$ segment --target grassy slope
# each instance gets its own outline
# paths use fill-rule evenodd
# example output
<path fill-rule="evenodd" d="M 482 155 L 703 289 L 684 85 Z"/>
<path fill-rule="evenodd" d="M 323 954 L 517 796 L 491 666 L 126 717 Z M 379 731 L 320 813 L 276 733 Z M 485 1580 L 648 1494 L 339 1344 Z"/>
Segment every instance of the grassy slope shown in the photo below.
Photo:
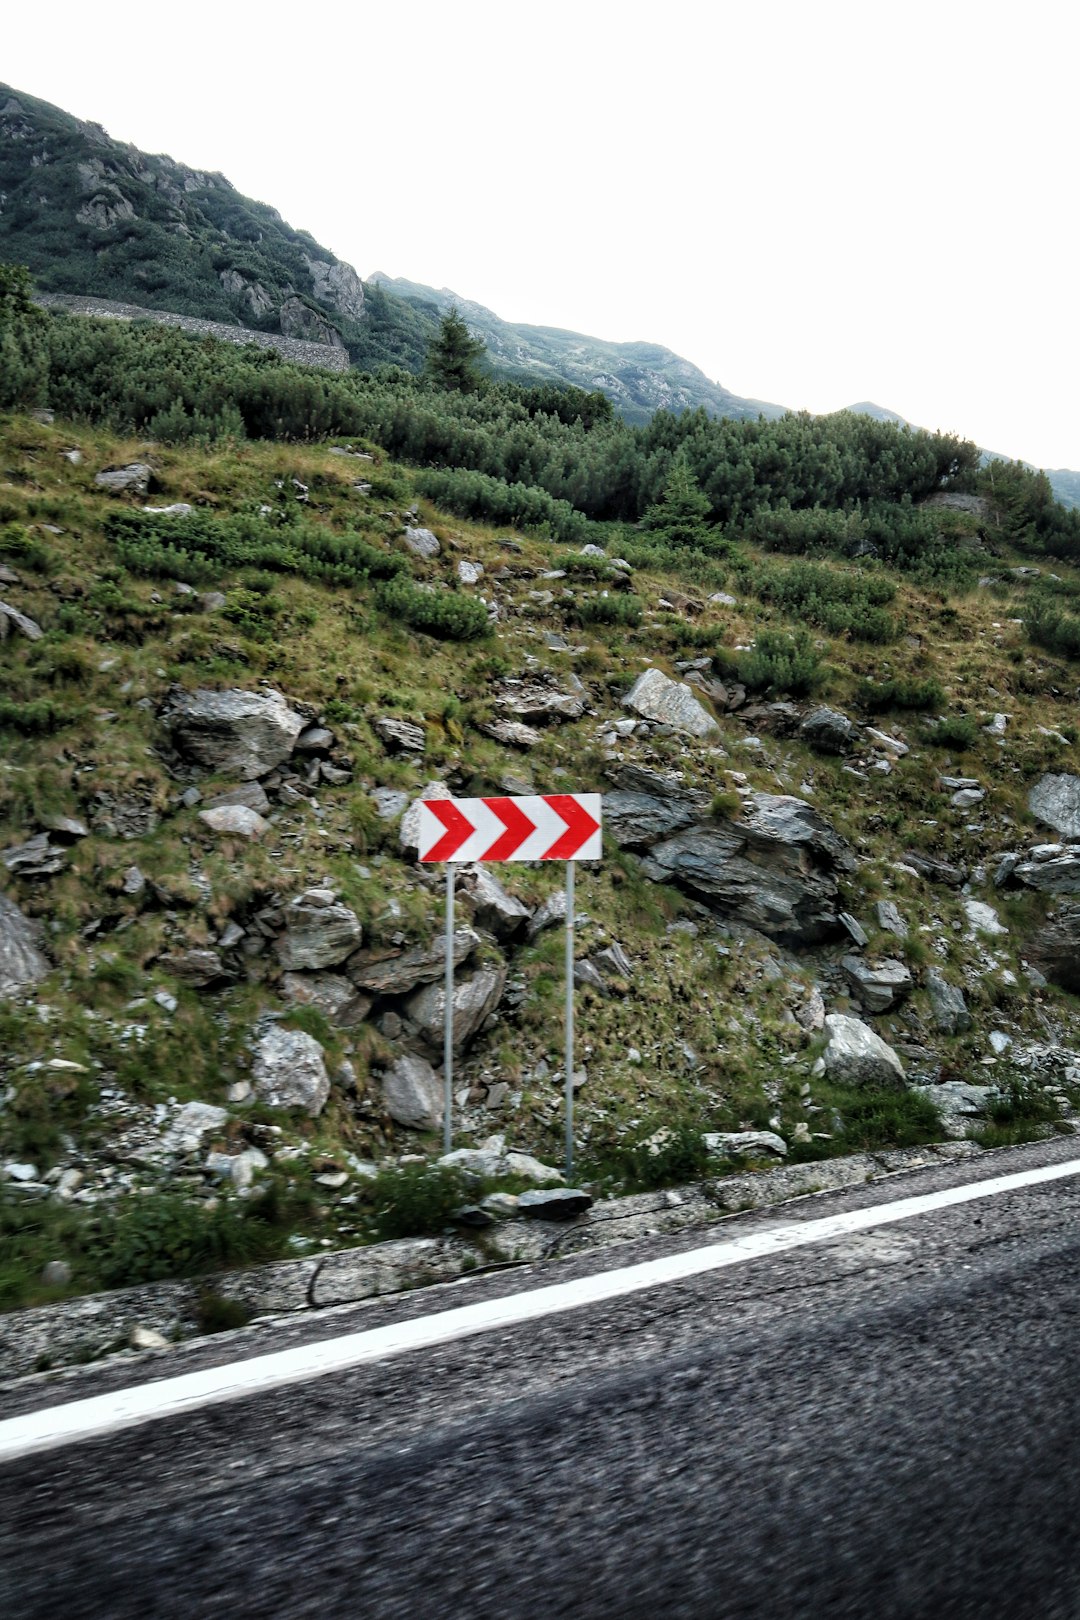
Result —
<path fill-rule="evenodd" d="M 217 511 L 277 498 L 276 481 L 296 477 L 310 487 L 310 515 L 394 548 L 411 492 L 408 472 L 377 462 L 369 498 L 352 489 L 356 466 L 318 445 L 172 449 L 120 441 L 106 433 L 9 417 L 0 436 L 0 550 L 23 577 L 4 593 L 48 631 L 40 644 L 11 639 L 2 650 L 5 699 L 18 704 L 50 699 L 56 716 L 45 736 L 2 731 L 0 849 L 26 838 L 49 813 L 88 814 L 95 791 L 135 792 L 161 814 L 156 833 L 130 842 L 95 833 L 75 846 L 68 870 L 55 879 L 6 885 L 27 909 L 48 917 L 56 969 L 37 1005 L 0 1010 L 0 1062 L 13 1089 L 0 1119 L 0 1156 L 67 1163 L 63 1132 L 88 1149 L 116 1128 L 98 1104 L 101 1085 L 116 1085 L 140 1107 L 187 1096 L 220 1103 L 247 1066 L 246 1036 L 258 1011 L 282 1006 L 261 958 L 250 981 L 213 994 L 181 989 L 155 961 L 162 950 L 207 942 L 227 917 L 328 876 L 361 917 L 368 940 L 430 937 L 440 926 L 441 890 L 398 858 L 396 832 L 374 816 L 368 790 L 378 784 L 412 789 L 450 771 L 459 792 L 499 791 L 507 770 L 547 791 L 601 789 L 608 756 L 596 736 L 647 659 L 674 673 L 673 659 L 698 653 L 703 624 L 729 649 L 780 618 L 749 596 L 734 609 L 710 605 L 695 627 L 657 607 L 669 575 L 638 571 L 634 587 L 647 606 L 641 628 L 581 631 L 568 623 L 569 598 L 532 602 L 554 557 L 550 542 L 486 530 L 419 507 L 445 544 L 442 558 L 414 568 L 418 577 L 449 582 L 460 557 L 482 562 L 504 621 L 490 640 L 462 648 L 388 623 L 366 593 L 335 593 L 295 578 L 274 584 L 281 613 L 266 641 L 217 615 L 193 614 L 167 583 L 125 576 L 102 532 L 118 501 L 92 485 L 96 469 L 148 455 L 159 482 L 155 502 L 187 500 Z M 884 649 L 832 641 L 827 699 L 850 710 L 863 677 L 937 675 L 952 713 L 1011 714 L 1006 749 L 983 737 L 962 757 L 918 744 L 918 718 L 892 715 L 916 747 L 892 776 L 859 780 L 790 739 L 748 746 L 746 722 L 721 716 L 724 754 L 658 736 L 620 752 L 722 793 L 738 770 L 763 791 L 810 792 L 861 858 L 846 904 L 869 923 L 872 898 L 891 895 L 915 925 L 910 941 L 876 940 L 883 954 L 906 954 L 917 975 L 941 939 L 954 977 L 967 970 L 984 1030 L 933 1045 L 952 1073 L 977 1076 L 989 1026 L 1045 1040 L 1048 1027 L 1070 1032 L 1070 998 L 1008 986 L 1039 908 L 1034 896 L 999 907 L 1013 933 L 993 943 L 970 937 L 957 896 L 894 868 L 902 849 L 916 846 L 975 865 L 1032 837 L 1024 792 L 1043 768 L 1076 768 L 1075 749 L 1040 732 L 1072 725 L 1075 670 L 1025 647 L 1020 584 L 952 600 L 900 583 L 906 637 Z M 623 996 L 579 995 L 580 1052 L 590 1077 L 580 1099 L 581 1140 L 598 1174 L 623 1142 L 679 1122 L 717 1129 L 802 1121 L 820 1131 L 845 1099 L 816 1081 L 811 1113 L 804 1088 L 815 1049 L 791 1018 L 821 962 L 838 960 L 840 947 L 793 962 L 762 939 L 731 939 L 673 891 L 645 882 L 633 861 L 613 851 L 581 879 L 582 949 L 621 940 L 636 970 Z M 250 685 L 262 677 L 327 714 L 354 756 L 354 783 L 319 791 L 320 810 L 283 810 L 263 846 L 232 846 L 207 837 L 160 756 L 156 707 L 171 682 Z M 525 984 L 524 1006 L 482 1039 L 463 1066 L 462 1142 L 505 1128 L 515 1144 L 558 1159 L 562 937 L 555 931 L 514 956 L 511 975 Z M 348 1054 L 358 1074 L 358 1101 L 338 1087 L 317 1123 L 247 1110 L 243 1119 L 285 1124 L 287 1139 L 308 1143 L 307 1168 L 279 1177 L 286 1213 L 265 1248 L 277 1253 L 293 1230 L 338 1243 L 367 1235 L 363 1206 L 337 1203 L 310 1183 L 315 1168 L 409 1150 L 416 1139 L 389 1127 L 367 1075 L 387 1046 L 372 1026 L 347 1036 L 305 1013 L 293 1017 L 326 1042 L 332 1065 Z M 476 729 L 491 712 L 491 680 L 530 666 L 582 678 L 596 714 L 548 733 L 529 756 L 511 755 Z M 423 722 L 429 745 L 423 768 L 387 756 L 370 725 L 383 712 Z M 60 1239 L 48 1230 L 21 1243 L 6 1285 L 8 1302 L 43 1294 L 34 1276 Z M 936 781 L 941 770 L 980 777 L 992 790 L 974 835 Z M 908 1137 L 914 1124 L 883 1103 L 877 1122 L 818 1144 L 817 1153 Z M 64 1252 L 76 1254 L 76 1289 L 106 1276 L 72 1210 L 40 1219 L 65 1224 Z M 502 874 L 512 891 L 534 904 L 561 880 L 553 871 L 509 866 Z M 135 860 L 166 899 L 142 909 L 120 893 L 123 871 Z M 922 990 L 907 1013 L 877 1021 L 886 1039 L 924 1038 Z M 85 1075 L 28 1073 L 23 1065 L 57 1056 L 84 1064 Z M 482 1105 L 485 1085 L 507 1079 L 512 1097 L 497 1111 Z M 578 653 L 548 652 L 542 632 L 564 631 Z M 179 996 L 174 1016 L 147 998 L 158 988 Z M 946 515 L 963 544 L 967 517 Z M 77 447 L 84 463 L 73 468 L 61 452 Z M 568 579 L 578 597 L 597 587 Z M 697 935 L 670 923 L 695 920 Z"/>

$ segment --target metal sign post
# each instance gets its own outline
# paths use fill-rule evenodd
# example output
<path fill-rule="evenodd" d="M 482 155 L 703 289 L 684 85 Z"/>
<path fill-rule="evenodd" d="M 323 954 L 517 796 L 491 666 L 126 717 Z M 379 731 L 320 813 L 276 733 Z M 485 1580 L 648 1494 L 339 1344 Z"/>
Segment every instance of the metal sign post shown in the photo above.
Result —
<path fill-rule="evenodd" d="M 454 981 L 454 866 L 460 862 L 566 860 L 566 1001 L 565 1060 L 566 1174 L 569 1180 L 573 1167 L 574 929 L 574 860 L 598 860 L 602 855 L 601 795 L 558 794 L 554 795 L 480 799 L 436 799 L 420 801 L 419 861 L 447 863 L 444 1017 L 444 1152 L 452 1150 Z"/>

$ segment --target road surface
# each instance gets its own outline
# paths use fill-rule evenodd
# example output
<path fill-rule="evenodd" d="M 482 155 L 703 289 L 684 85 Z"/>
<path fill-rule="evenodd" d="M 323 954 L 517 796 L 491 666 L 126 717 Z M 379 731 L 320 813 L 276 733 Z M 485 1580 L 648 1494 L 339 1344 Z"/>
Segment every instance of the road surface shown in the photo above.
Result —
<path fill-rule="evenodd" d="M 1080 1598 L 1080 1154 L 1064 1139 L 742 1216 L 714 1227 L 471 1281 L 8 1388 L 0 1399 L 0 1419 L 15 1419 L 155 1381 L 330 1341 L 586 1278 L 731 1242 L 745 1244 L 739 1262 L 238 1398 L 23 1455 L 0 1453 L 0 1615 L 38 1617 L 307 1616 L 423 1620 L 679 1617 L 924 1617 L 928 1620 L 1077 1620 Z M 897 1217 L 895 1203 L 1056 1165 L 1067 1175 Z M 863 1210 L 879 1224 L 841 1234 L 819 1223 Z M 770 1253 L 766 1236 L 802 1226 L 796 1244 Z"/>

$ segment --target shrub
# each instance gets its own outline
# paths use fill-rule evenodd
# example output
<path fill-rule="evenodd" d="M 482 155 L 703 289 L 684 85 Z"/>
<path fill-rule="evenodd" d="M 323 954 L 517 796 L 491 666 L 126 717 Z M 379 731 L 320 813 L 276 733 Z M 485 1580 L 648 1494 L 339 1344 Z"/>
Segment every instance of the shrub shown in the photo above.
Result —
<path fill-rule="evenodd" d="M 11 729 L 26 735 L 46 735 L 72 723 L 79 718 L 79 711 L 46 698 L 39 698 L 21 702 L 0 696 L 0 730 Z"/>
<path fill-rule="evenodd" d="M 405 578 L 389 580 L 378 587 L 376 599 L 381 612 L 413 628 L 445 640 L 464 642 L 481 638 L 489 632 L 488 610 L 483 602 L 452 590 L 424 590 Z"/>
<path fill-rule="evenodd" d="M 257 1202 L 249 1210 L 224 1201 L 210 1211 L 176 1193 L 160 1193 L 132 1199 L 105 1217 L 93 1253 L 104 1284 L 114 1287 L 195 1275 L 232 1265 L 250 1263 L 279 1247 L 269 1224 L 257 1218 Z"/>
<path fill-rule="evenodd" d="M 971 1135 L 983 1147 L 996 1147 L 1037 1140 L 1048 1135 L 1061 1118 L 1055 1098 L 1025 1076 L 1013 1075 L 997 1082 L 996 1095 L 987 1106 L 987 1124 Z"/>
<path fill-rule="evenodd" d="M 962 752 L 974 748 L 979 736 L 979 726 L 974 717 L 968 715 L 942 717 L 932 726 L 925 728 L 923 735 L 924 740 L 931 745 Z"/>
<path fill-rule="evenodd" d="M 603 594 L 583 597 L 573 604 L 569 616 L 573 622 L 581 626 L 594 625 L 609 625 L 632 628 L 640 626 L 644 602 L 634 594 Z"/>
<path fill-rule="evenodd" d="M 464 1177 L 452 1169 L 425 1164 L 383 1171 L 371 1181 L 367 1190 L 376 1232 L 381 1238 L 394 1238 L 437 1233 L 450 1223 L 455 1212 L 468 1197 Z"/>
<path fill-rule="evenodd" d="M 936 710 L 941 708 L 945 701 L 944 691 L 935 679 L 894 678 L 880 682 L 867 680 L 862 683 L 857 694 L 857 700 L 861 706 L 874 713 L 892 709 L 915 710 Z"/>
<path fill-rule="evenodd" d="M 825 677 L 825 671 L 807 630 L 800 629 L 792 634 L 779 631 L 763 630 L 758 636 L 754 647 L 734 655 L 717 653 L 717 663 L 733 664 L 738 678 L 750 691 L 770 689 L 789 692 L 795 695 L 808 695 L 820 687 Z"/>

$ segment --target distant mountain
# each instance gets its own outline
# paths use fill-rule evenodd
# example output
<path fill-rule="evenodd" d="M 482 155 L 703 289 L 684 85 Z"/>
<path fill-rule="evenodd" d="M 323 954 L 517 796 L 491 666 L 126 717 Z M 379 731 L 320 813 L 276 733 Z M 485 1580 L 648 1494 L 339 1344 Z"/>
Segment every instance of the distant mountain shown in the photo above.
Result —
<path fill-rule="evenodd" d="M 562 329 L 507 322 L 486 308 L 446 288 L 438 290 L 377 271 L 371 281 L 420 310 L 436 310 L 440 315 L 455 305 L 473 333 L 484 342 L 495 369 L 531 382 L 568 382 L 587 391 L 602 390 L 627 420 L 643 422 L 658 408 L 678 412 L 703 406 L 710 415 L 741 418 L 780 417 L 787 407 L 737 396 L 711 380 L 697 367 L 661 345 L 644 342 L 614 343 Z"/>
<path fill-rule="evenodd" d="M 1041 469 L 1045 472 L 1056 499 L 1067 508 L 1080 508 L 1080 472 L 1064 469 Z M 870 402 L 860 402 L 846 408 L 853 413 L 866 415 L 883 422 L 890 422 L 902 426 L 915 426 L 899 414 Z M 984 462 L 991 460 L 1014 460 L 1015 458 L 984 449 L 982 455 Z M 1030 468 L 1034 466 L 1030 463 L 1023 463 Z"/>

